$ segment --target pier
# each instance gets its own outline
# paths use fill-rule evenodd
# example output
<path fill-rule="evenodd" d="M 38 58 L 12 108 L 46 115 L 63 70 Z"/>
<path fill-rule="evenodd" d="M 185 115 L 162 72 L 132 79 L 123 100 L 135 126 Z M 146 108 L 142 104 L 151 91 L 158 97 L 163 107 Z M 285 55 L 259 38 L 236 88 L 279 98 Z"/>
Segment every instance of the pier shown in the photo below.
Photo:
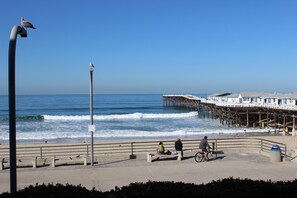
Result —
<path fill-rule="evenodd" d="M 278 99 L 275 95 L 267 95 L 255 98 L 254 96 L 248 97 L 243 97 L 239 94 L 222 94 L 212 95 L 207 98 L 203 98 L 191 95 L 163 95 L 163 102 L 164 106 L 175 106 L 188 108 L 192 110 L 196 110 L 200 112 L 208 112 L 212 114 L 214 118 L 219 119 L 222 125 L 227 125 L 230 127 L 240 127 L 267 128 L 269 133 L 276 133 L 280 132 L 284 135 L 291 135 L 295 137 L 297 128 L 296 124 L 297 110 L 297 96 L 295 99 L 295 94 L 291 96 L 286 95 L 286 97 L 278 95 Z M 290 102 L 284 102 L 284 99 L 289 100 Z M 272 96 L 273 100 L 270 100 Z"/>

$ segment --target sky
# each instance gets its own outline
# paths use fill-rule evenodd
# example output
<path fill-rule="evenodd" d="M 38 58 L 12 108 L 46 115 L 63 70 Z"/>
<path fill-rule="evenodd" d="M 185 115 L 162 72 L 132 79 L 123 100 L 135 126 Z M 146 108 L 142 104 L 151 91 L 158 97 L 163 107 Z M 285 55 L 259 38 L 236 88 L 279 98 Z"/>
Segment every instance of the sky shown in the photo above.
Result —
<path fill-rule="evenodd" d="M 90 85 L 89 66 L 91 61 L 94 65 L 94 94 L 180 94 L 255 91 L 278 92 L 297 92 L 297 1 L 293 0 L 173 0 L 63 0 L 0 0 L 0 95 L 8 95 L 8 56 L 9 36 L 13 25 L 20 25 L 20 20 L 22 16 L 33 24 L 37 29 L 28 29 L 28 38 L 18 36 L 16 54 L 16 94 L 88 94 Z"/>

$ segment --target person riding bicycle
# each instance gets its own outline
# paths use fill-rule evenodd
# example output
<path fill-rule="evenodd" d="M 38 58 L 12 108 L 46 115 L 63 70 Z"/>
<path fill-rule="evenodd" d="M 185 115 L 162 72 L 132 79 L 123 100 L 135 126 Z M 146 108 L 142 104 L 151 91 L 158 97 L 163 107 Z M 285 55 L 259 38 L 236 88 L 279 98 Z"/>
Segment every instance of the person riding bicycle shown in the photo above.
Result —
<path fill-rule="evenodd" d="M 200 141 L 199 148 L 203 150 L 202 151 L 204 154 L 205 159 L 208 160 L 209 160 L 208 156 L 210 145 L 209 145 L 207 140 L 207 136 L 206 136 Z"/>

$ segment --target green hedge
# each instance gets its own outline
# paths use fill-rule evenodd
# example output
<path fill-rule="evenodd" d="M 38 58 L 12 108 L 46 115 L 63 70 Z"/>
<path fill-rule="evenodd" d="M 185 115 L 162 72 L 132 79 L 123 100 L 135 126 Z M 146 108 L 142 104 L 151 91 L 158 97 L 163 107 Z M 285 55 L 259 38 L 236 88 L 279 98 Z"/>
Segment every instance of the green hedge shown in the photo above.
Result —
<path fill-rule="evenodd" d="M 219 198 L 223 197 L 226 198 L 230 197 L 235 198 L 259 197 L 264 198 L 282 198 L 297 197 L 297 180 L 284 182 L 276 182 L 259 180 L 241 179 L 229 178 L 215 181 L 205 184 L 198 185 L 192 184 L 187 184 L 180 182 L 158 182 L 150 181 L 146 183 L 132 183 L 128 186 L 125 186 L 121 188 L 115 187 L 115 189 L 110 191 L 104 192 L 94 190 L 89 190 L 81 186 L 55 184 L 41 185 L 30 186 L 22 190 L 19 190 L 16 194 L 4 193 L 0 194 L 0 198 L 12 198 L 10 197 L 21 198 L 25 197 L 32 198 L 63 198 L 102 197 L 146 197 L 155 198 L 160 197 L 164 198 L 171 197 L 187 198 L 194 197 L 199 197 L 204 198 L 208 197 Z"/>

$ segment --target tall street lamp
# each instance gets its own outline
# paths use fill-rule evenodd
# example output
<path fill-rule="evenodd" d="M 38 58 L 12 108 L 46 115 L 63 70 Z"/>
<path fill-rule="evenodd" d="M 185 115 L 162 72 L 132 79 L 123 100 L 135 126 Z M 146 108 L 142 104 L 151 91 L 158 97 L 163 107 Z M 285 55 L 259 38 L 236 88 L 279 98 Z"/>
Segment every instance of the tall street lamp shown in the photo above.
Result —
<path fill-rule="evenodd" d="M 89 131 L 91 135 L 91 166 L 95 165 L 94 164 L 94 140 L 93 136 L 95 129 L 95 125 L 93 123 L 93 74 L 94 66 L 91 62 L 90 65 L 90 120 Z"/>
<path fill-rule="evenodd" d="M 10 189 L 11 193 L 15 193 L 17 190 L 17 184 L 16 163 L 16 105 L 15 98 L 16 100 L 15 91 L 15 57 L 16 45 L 17 37 L 18 33 L 21 37 L 27 37 L 27 32 L 25 28 L 16 25 L 11 29 L 9 48 L 8 66 L 9 74 L 8 78 L 9 88 L 9 137 L 10 165 Z"/>

